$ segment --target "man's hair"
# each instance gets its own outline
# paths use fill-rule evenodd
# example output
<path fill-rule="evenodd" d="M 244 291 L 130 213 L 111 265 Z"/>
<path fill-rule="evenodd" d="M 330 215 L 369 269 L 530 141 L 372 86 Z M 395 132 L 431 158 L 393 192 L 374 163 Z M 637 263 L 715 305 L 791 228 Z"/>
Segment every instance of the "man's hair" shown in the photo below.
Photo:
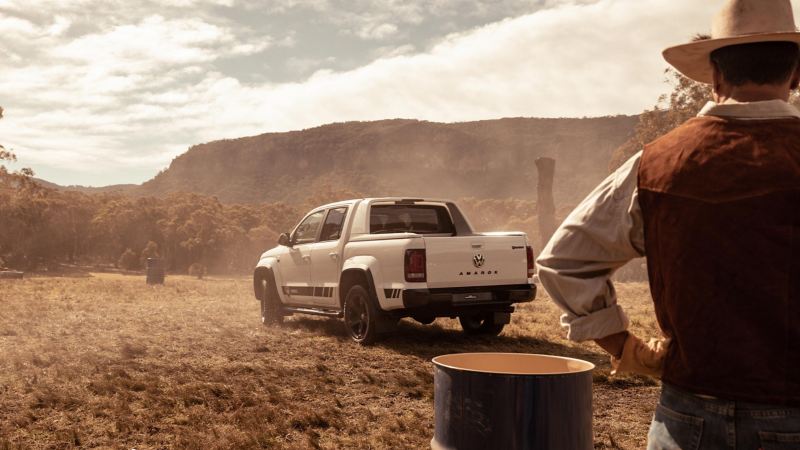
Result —
<path fill-rule="evenodd" d="M 723 47 L 712 52 L 710 56 L 711 61 L 717 68 L 727 82 L 735 86 L 739 86 L 749 83 L 761 85 L 778 84 L 786 82 L 792 75 L 800 60 L 800 47 L 796 43 L 779 41 L 781 42 L 762 42 L 736 45 Z"/>

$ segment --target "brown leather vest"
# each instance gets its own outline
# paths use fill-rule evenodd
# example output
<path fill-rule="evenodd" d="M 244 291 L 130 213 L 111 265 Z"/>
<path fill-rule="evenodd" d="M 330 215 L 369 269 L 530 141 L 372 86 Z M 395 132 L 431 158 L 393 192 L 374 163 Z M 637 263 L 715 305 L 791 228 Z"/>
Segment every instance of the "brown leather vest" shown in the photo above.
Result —
<path fill-rule="evenodd" d="M 664 381 L 697 393 L 733 400 L 775 404 L 800 405 L 800 119 L 741 120 L 699 116 L 644 148 L 639 170 L 639 200 L 643 214 L 650 285 L 658 321 L 666 335 L 674 338 L 665 360 Z"/>

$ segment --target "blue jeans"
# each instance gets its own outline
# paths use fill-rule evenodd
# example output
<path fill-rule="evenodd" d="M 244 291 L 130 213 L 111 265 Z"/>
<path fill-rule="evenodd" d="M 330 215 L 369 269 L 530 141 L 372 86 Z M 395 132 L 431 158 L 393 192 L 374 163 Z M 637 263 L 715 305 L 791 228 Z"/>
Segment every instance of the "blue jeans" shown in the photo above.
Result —
<path fill-rule="evenodd" d="M 648 450 L 676 450 L 723 449 L 740 450 L 800 450 L 800 408 L 767 405 L 702 398 L 665 383 L 662 387 L 662 392 L 648 436 Z"/>

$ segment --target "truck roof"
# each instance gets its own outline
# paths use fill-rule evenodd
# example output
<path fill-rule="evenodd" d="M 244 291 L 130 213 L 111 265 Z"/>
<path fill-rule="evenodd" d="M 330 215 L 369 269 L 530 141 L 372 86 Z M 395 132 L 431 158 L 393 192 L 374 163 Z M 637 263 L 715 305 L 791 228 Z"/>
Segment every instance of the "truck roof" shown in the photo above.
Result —
<path fill-rule="evenodd" d="M 403 201 L 445 203 L 451 203 L 452 201 L 445 199 L 424 198 L 414 197 L 370 197 L 368 198 L 362 198 L 345 200 L 334 202 L 320 206 L 314 209 L 333 207 L 339 205 L 352 204 L 359 201 L 363 201 L 371 203 L 378 202 L 398 202 Z"/>

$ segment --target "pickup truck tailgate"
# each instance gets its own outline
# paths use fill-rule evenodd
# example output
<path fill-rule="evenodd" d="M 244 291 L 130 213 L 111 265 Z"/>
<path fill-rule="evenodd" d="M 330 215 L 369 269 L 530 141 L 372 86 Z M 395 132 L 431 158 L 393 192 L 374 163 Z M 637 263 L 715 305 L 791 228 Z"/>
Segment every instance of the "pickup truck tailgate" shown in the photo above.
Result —
<path fill-rule="evenodd" d="M 487 235 L 432 237 L 424 237 L 427 263 L 427 283 L 429 288 L 488 286 L 528 283 L 527 270 L 526 241 L 524 234 L 517 235 Z"/>

